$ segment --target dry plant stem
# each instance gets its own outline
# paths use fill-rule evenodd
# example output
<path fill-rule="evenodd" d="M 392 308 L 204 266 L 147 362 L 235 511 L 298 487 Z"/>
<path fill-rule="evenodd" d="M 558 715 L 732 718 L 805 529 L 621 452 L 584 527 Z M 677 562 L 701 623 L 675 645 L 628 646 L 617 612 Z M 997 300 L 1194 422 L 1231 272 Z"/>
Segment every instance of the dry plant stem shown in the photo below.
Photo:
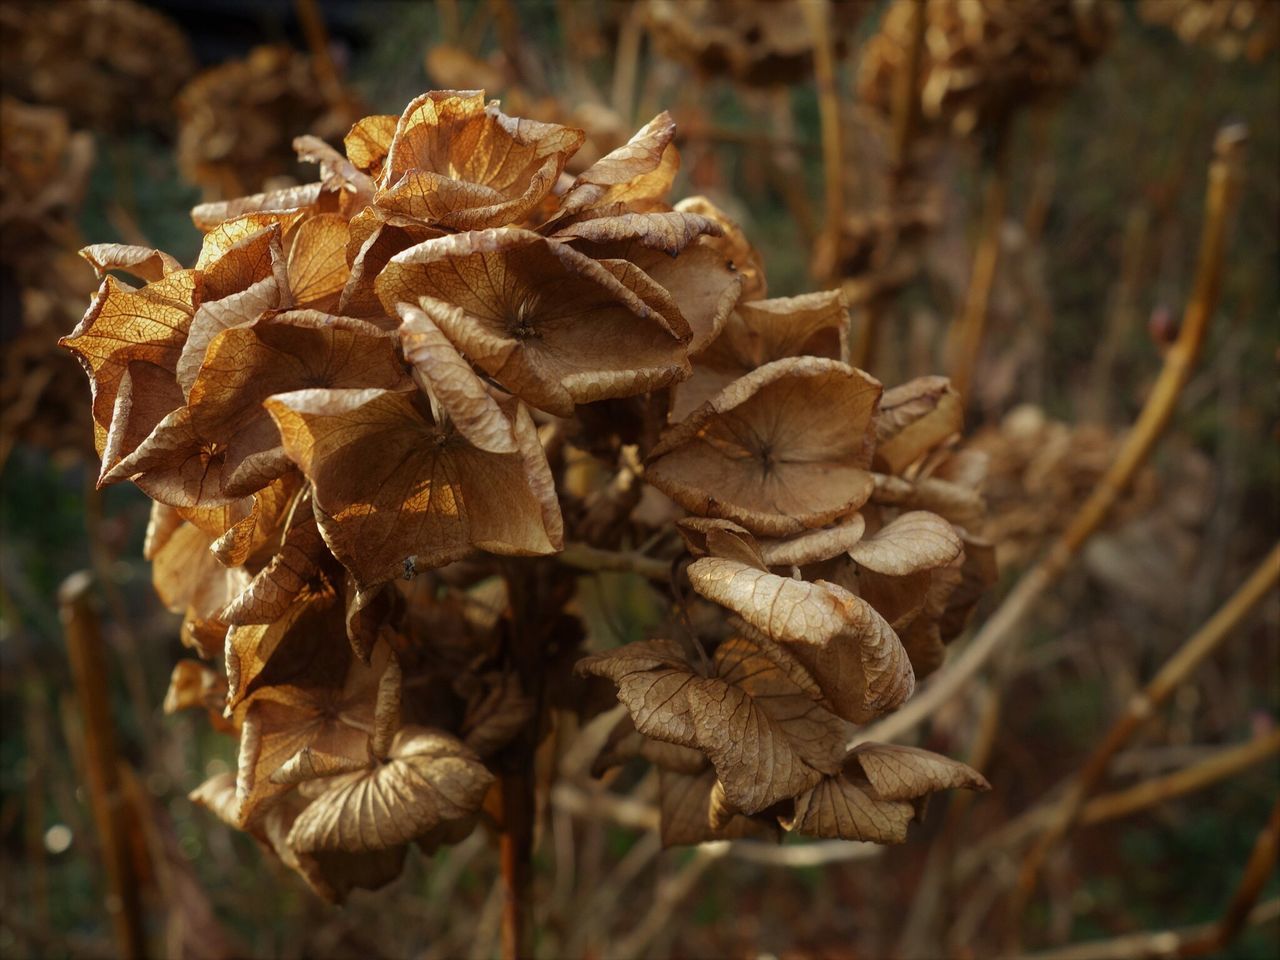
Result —
<path fill-rule="evenodd" d="M 843 145 L 834 53 L 832 48 L 829 0 L 813 0 L 800 5 L 813 37 L 814 53 L 814 69 L 820 113 L 823 161 L 825 216 L 823 229 L 833 247 L 843 223 L 845 207 Z M 818 278 L 824 282 L 831 281 L 830 277 Z"/>
<path fill-rule="evenodd" d="M 1201 956 L 1223 950 L 1242 930 L 1265 885 L 1272 875 L 1280 852 L 1280 798 L 1276 799 L 1266 824 L 1258 836 L 1240 882 L 1221 918 L 1212 932 L 1191 941 L 1183 952 L 1183 956 Z"/>
<path fill-rule="evenodd" d="M 1126 816 L 1155 805 L 1199 790 L 1236 774 L 1280 752 L 1280 730 L 1241 745 L 1224 749 L 1206 760 L 1170 774 L 1144 781 L 1129 788 L 1093 798 L 1083 806 L 1078 820 L 1082 825 L 1090 825 Z"/>
<path fill-rule="evenodd" d="M 1114 756 L 1202 661 L 1213 652 L 1240 624 L 1251 610 L 1272 591 L 1280 580 L 1280 544 L 1277 544 L 1236 594 L 1173 655 L 1140 693 L 1131 700 L 1124 713 L 1108 732 L 1059 802 L 1048 827 L 1024 858 L 1014 896 L 1012 917 L 1019 918 L 1034 891 L 1040 870 L 1048 854 L 1066 834 L 1077 819 L 1084 801 L 1105 775 Z"/>
<path fill-rule="evenodd" d="M 925 44 L 925 0 L 916 0 L 911 9 L 912 19 L 910 29 L 911 42 L 908 48 L 906 66 L 895 74 L 892 113 L 892 135 L 890 155 L 889 186 L 891 203 L 898 198 L 911 172 L 911 144 L 919 121 L 920 111 L 920 70 Z"/>
<path fill-rule="evenodd" d="M 105 905 L 112 923 L 119 956 L 127 959 L 146 956 L 141 900 L 126 837 L 126 810 L 119 780 L 119 756 L 105 681 L 106 667 L 100 624 L 89 599 L 93 580 L 88 572 L 77 573 L 65 580 L 59 591 L 59 603 L 84 736 L 83 774 L 102 851 L 108 890 Z"/>
<path fill-rule="evenodd" d="M 1071 945 L 1046 951 L 1022 955 L 1025 960 L 1152 960 L 1196 955 L 1185 951 L 1201 937 L 1211 934 L 1218 928 L 1218 924 L 1206 924 L 1193 927 L 1126 935 L 1112 939 Z M 1245 918 L 1245 926 L 1258 926 L 1280 919 L 1280 896 L 1267 901 L 1251 910 Z"/>
<path fill-rule="evenodd" d="M 616 63 L 612 81 L 611 102 L 614 110 L 626 123 L 630 123 L 633 111 L 640 50 L 644 32 L 644 9 L 639 5 L 632 5 L 623 20 L 617 46 Z"/>
<path fill-rule="evenodd" d="M 970 282 L 962 314 L 953 328 L 951 349 L 952 383 L 962 397 L 968 398 L 973 374 L 980 352 L 987 322 L 990 302 L 1000 256 L 1001 236 L 1008 191 L 1009 139 L 1008 130 L 997 135 L 985 179 L 981 231 L 975 255 Z"/>
<path fill-rule="evenodd" d="M 604 571 L 633 573 L 656 582 L 668 582 L 671 577 L 671 566 L 669 562 L 633 552 L 619 552 L 593 547 L 584 543 L 571 542 L 566 544 L 563 552 L 558 556 L 558 560 L 567 566 L 586 571 L 600 572 Z"/>
<path fill-rule="evenodd" d="M 1018 630 L 1044 591 L 1058 580 L 1087 539 L 1100 527 L 1114 504 L 1149 455 L 1176 408 L 1178 399 L 1201 352 L 1208 324 L 1217 303 L 1230 214 L 1241 178 L 1242 127 L 1228 127 L 1219 132 L 1210 170 L 1205 222 L 1197 269 L 1197 280 L 1178 338 L 1166 354 L 1161 372 L 1138 418 L 1109 469 L 1071 521 L 1066 531 L 1035 566 L 1027 572 L 965 648 L 964 652 L 900 710 L 860 732 L 859 741 L 887 742 L 900 738 L 943 706 L 981 670 L 993 654 L 1016 636 Z"/>
<path fill-rule="evenodd" d="M 343 104 L 346 96 L 330 51 L 327 29 L 316 0 L 295 0 L 295 9 L 310 51 L 316 81 L 327 102 L 335 106 Z"/>

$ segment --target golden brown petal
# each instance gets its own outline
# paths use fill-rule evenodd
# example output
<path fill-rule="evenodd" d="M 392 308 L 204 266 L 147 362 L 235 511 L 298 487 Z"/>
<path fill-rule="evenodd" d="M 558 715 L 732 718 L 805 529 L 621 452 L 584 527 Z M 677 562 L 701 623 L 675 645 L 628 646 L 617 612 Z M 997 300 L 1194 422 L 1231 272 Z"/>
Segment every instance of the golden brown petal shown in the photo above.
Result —
<path fill-rule="evenodd" d="M 82 249 L 79 254 L 92 265 L 100 278 L 105 276 L 108 272 L 116 270 L 129 273 L 146 283 L 156 282 L 171 273 L 181 270 L 181 264 L 168 254 L 153 248 L 114 243 L 91 245 Z"/>
<path fill-rule="evenodd" d="M 962 430 L 963 424 L 963 403 L 946 377 L 929 376 L 914 379 L 884 392 L 875 425 L 877 437 L 876 467 L 892 474 L 899 474 Z"/>
<path fill-rule="evenodd" d="M 500 455 L 477 450 L 449 425 L 436 424 L 410 393 L 381 390 L 310 390 L 273 396 L 265 404 L 278 426 L 285 451 L 313 483 L 316 515 L 327 544 L 364 589 L 401 575 L 410 559 L 422 570 L 458 559 L 474 548 L 510 555 L 540 555 L 558 550 L 547 515 L 559 508 L 542 500 L 541 491 L 530 488 L 526 458 L 519 453 Z"/>
<path fill-rule="evenodd" d="M 772 574 L 733 560 L 709 557 L 695 561 L 689 568 L 690 582 L 699 594 L 735 612 L 747 624 L 782 645 L 806 668 L 821 690 L 828 706 L 839 716 L 856 723 L 865 723 L 904 703 L 914 690 L 914 678 L 908 658 L 895 632 L 869 604 L 834 583 L 809 583 Z"/>
<path fill-rule="evenodd" d="M 779 537 L 822 525 L 861 506 L 872 493 L 870 425 L 881 386 L 873 378 L 838 361 L 807 357 L 775 361 L 743 376 L 666 433 L 652 451 L 645 476 L 648 481 L 694 514 L 730 519 L 757 533 Z"/>
<path fill-rule="evenodd" d="M 421 727 L 405 727 L 396 735 L 387 761 L 371 769 L 334 778 L 327 789 L 303 811 L 289 832 L 288 845 L 300 852 L 333 851 L 353 852 L 388 849 L 407 842 L 446 822 L 465 818 L 477 811 L 494 778 L 475 755 L 460 742 L 446 733 Z"/>
<path fill-rule="evenodd" d="M 385 307 L 393 313 L 400 302 L 420 306 L 468 359 L 529 404 L 561 416 L 571 416 L 574 404 L 642 393 L 667 384 L 687 371 L 682 341 L 666 319 L 644 301 L 653 291 L 648 286 L 634 292 L 604 267 L 567 246 L 523 230 L 508 228 L 456 235 L 428 241 L 394 256 L 377 280 L 377 289 Z M 424 295 L 451 305 L 458 310 L 443 311 L 418 301 Z"/>

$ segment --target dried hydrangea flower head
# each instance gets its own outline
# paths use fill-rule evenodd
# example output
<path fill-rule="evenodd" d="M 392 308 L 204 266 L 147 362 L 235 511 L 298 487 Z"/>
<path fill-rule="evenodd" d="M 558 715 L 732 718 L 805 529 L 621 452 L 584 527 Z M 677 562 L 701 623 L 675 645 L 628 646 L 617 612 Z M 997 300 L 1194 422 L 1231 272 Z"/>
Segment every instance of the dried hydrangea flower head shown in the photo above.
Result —
<path fill-rule="evenodd" d="M 1267 0 L 1141 0 L 1137 10 L 1144 21 L 1173 29 L 1184 43 L 1208 47 L 1226 61 L 1243 57 L 1253 62 L 1262 61 L 1280 46 L 1280 6 Z"/>
<path fill-rule="evenodd" d="M 927 25 L 921 78 L 922 116 L 961 137 L 1001 130 L 1019 107 L 1059 95 L 1078 81 L 1082 72 L 1105 48 L 1117 18 L 1114 6 L 1105 0 L 926 0 Z M 895 73 L 906 66 L 914 0 L 896 0 L 886 13 L 880 30 L 865 46 L 859 80 L 860 98 L 887 117 L 891 109 Z"/>
<path fill-rule="evenodd" d="M 75 3 L 11 3 L 0 8 L 1 41 L 0 74 L 6 93 L 34 102 L 62 108 L 77 127 L 116 132 L 141 125 L 164 131 L 172 128 L 172 99 L 197 66 L 185 35 L 169 17 L 146 5 L 130 0 L 81 0 Z"/>
<path fill-rule="evenodd" d="M 645 0 L 646 24 L 662 54 L 706 76 L 726 75 L 747 86 L 762 87 L 794 84 L 812 75 L 814 37 L 809 21 L 800 7 L 806 0 Z M 846 0 L 831 5 L 834 55 L 843 56 L 850 50 L 848 39 L 872 4 L 861 0 Z"/>
<path fill-rule="evenodd" d="M 222 200 L 263 188 L 273 178 L 292 175 L 296 169 L 291 150 L 292 137 L 309 132 L 328 139 L 340 136 L 355 118 L 345 105 L 330 104 L 321 91 L 310 57 L 284 45 L 258 46 L 241 59 L 231 60 L 197 74 L 179 93 L 176 104 L 179 121 L 178 154 L 179 169 L 187 180 L 201 187 L 206 200 Z"/>
<path fill-rule="evenodd" d="M 320 165 L 318 182 L 197 206 L 204 246 L 191 269 L 156 250 L 108 245 L 85 250 L 103 281 L 82 321 L 63 342 L 89 373 L 102 485 L 130 479 L 156 501 L 145 549 L 164 605 L 183 616 L 182 639 L 203 658 L 221 662 L 223 679 L 192 665 L 175 671 L 170 706 L 211 710 L 240 747 L 237 774 L 212 778 L 191 795 L 225 821 L 247 831 L 328 900 L 393 879 L 413 844 L 429 851 L 485 823 L 496 776 L 532 758 L 555 710 L 586 717 L 604 707 L 610 680 L 633 714 L 601 761 L 644 755 L 660 767 L 665 841 L 801 833 L 901 842 L 918 800 L 938 788 L 986 786 L 968 767 L 919 751 L 869 744 L 848 748 L 855 729 L 904 702 L 919 671 L 911 629 L 936 640 L 964 618 L 958 600 L 972 552 L 960 519 L 931 512 L 928 481 L 945 472 L 959 426 L 943 380 L 892 391 L 846 362 L 847 306 L 838 292 L 766 300 L 763 265 L 738 227 L 705 199 L 672 205 L 674 123 L 664 113 L 576 176 L 563 174 L 583 135 L 572 128 L 511 118 L 477 91 L 437 91 L 415 99 L 401 116 L 367 116 L 351 127 L 342 153 L 307 135 L 294 142 L 302 158 Z M 655 596 L 667 617 L 706 625 L 699 638 L 657 639 L 580 659 L 586 631 L 571 550 L 614 551 L 640 538 L 660 546 L 668 576 Z"/>

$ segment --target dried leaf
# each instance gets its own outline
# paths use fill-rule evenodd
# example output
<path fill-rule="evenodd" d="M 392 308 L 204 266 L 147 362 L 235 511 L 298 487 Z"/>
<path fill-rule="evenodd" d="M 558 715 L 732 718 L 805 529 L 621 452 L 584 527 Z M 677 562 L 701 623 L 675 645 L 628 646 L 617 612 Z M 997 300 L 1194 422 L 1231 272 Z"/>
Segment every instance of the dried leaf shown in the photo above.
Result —
<path fill-rule="evenodd" d="M 168 254 L 153 248 L 114 243 L 88 245 L 80 251 L 80 255 L 92 265 L 100 278 L 112 270 L 126 272 L 147 283 L 159 281 L 169 274 L 181 270 L 181 264 Z"/>
<path fill-rule="evenodd" d="M 914 800 L 942 790 L 960 788 L 988 791 L 991 786 L 982 775 L 966 765 L 929 751 L 910 746 L 865 742 L 855 747 L 849 756 L 861 766 L 866 777 L 879 796 L 888 800 Z"/>

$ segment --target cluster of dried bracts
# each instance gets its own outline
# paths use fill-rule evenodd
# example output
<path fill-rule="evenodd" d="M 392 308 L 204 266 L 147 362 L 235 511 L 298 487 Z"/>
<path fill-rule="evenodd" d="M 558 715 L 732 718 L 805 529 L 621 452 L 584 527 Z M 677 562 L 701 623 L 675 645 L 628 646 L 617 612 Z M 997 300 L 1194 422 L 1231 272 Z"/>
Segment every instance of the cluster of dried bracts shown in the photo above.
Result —
<path fill-rule="evenodd" d="M 1117 7 L 1108 0 L 929 0 L 924 4 L 926 25 L 920 87 L 922 114 L 930 122 L 961 137 L 1002 131 L 1015 110 L 1060 95 L 1079 80 L 1085 68 L 1103 52 L 1117 21 Z M 908 64 L 913 12 L 918 0 L 896 0 L 886 13 L 880 30 L 864 47 L 859 83 L 862 99 L 887 114 L 891 109 L 896 74 Z"/>
<path fill-rule="evenodd" d="M 411 843 L 428 848 L 488 823 L 502 829 L 500 805 L 488 800 L 513 737 L 537 740 L 562 716 L 589 711 L 598 676 L 613 681 L 632 716 L 615 734 L 601 763 L 641 754 L 661 768 L 664 839 L 672 843 L 792 830 L 808 835 L 900 842 L 920 801 L 939 788 L 985 785 L 968 767 L 920 750 L 855 742 L 857 727 L 899 706 L 938 661 L 992 575 L 990 548 L 980 538 L 982 461 L 957 449 L 960 404 L 944 379 L 926 378 L 890 390 L 845 362 L 847 311 L 837 292 L 768 300 L 759 259 L 736 227 L 704 199 L 669 204 L 678 159 L 665 113 L 574 178 L 563 171 L 584 137 L 577 129 L 511 118 L 476 91 L 421 95 L 399 116 L 368 116 L 353 126 L 341 154 L 312 137 L 298 140 L 299 155 L 321 166 L 318 183 L 195 208 L 204 247 L 191 270 L 156 250 L 103 244 L 83 252 L 106 278 L 83 321 L 65 341 L 91 378 L 102 484 L 131 479 L 156 502 L 146 548 L 163 602 L 184 614 L 183 640 L 225 671 L 191 660 L 176 670 L 169 707 L 201 705 L 240 743 L 238 771 L 199 786 L 195 798 L 259 839 L 330 899 L 395 876 Z M 670 562 L 668 636 L 583 657 L 577 571 L 557 557 L 567 543 L 588 554 Z"/>
<path fill-rule="evenodd" d="M 1172 28 L 1184 42 L 1207 47 L 1223 59 L 1231 60 L 1243 57 L 1255 62 L 1262 60 L 1280 47 L 1280 5 L 1270 0 L 1140 0 L 1138 10 L 1141 17 L 1148 22 Z"/>

